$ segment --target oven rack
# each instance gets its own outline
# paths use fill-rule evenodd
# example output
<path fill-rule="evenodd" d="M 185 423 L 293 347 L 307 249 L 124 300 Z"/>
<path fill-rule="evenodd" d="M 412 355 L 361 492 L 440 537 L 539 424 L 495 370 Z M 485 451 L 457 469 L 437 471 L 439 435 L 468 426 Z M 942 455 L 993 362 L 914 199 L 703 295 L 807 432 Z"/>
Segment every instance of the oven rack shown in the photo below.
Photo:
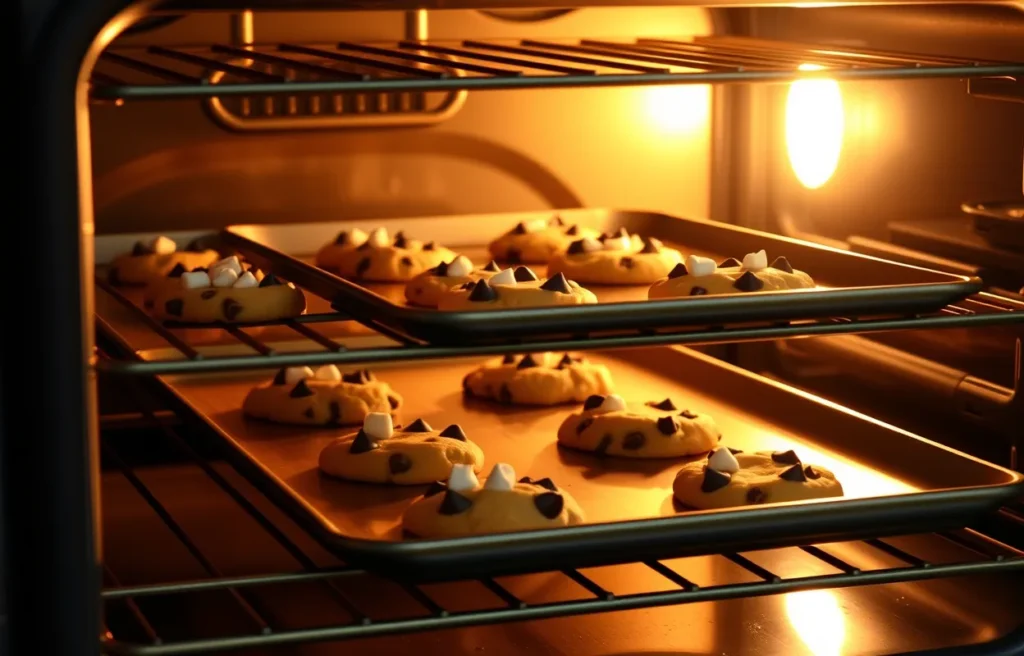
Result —
<path fill-rule="evenodd" d="M 754 82 L 779 82 L 824 75 L 837 80 L 1007 77 L 1024 74 L 1024 63 L 862 49 L 731 36 L 703 36 L 690 39 L 646 38 L 624 41 L 600 39 L 491 41 L 487 40 L 413 41 L 303 45 L 284 43 L 240 47 L 224 44 L 195 47 L 114 48 L 102 53 L 90 80 L 92 98 L 122 102 L 129 100 L 358 92 L 430 91 Z"/>
<path fill-rule="evenodd" d="M 131 345 L 120 339 L 125 358 L 99 360 L 96 365 L 100 371 L 137 376 L 256 369 L 304 365 L 346 365 L 470 356 L 500 355 L 509 352 L 575 351 L 668 345 L 702 345 L 783 339 L 797 337 L 904 330 L 993 326 L 1024 322 L 1024 309 L 997 295 L 981 292 L 931 314 L 906 316 L 848 317 L 732 324 L 681 329 L 622 331 L 611 333 L 581 333 L 539 341 L 505 340 L 470 346 L 431 346 L 373 321 L 364 321 L 365 325 L 394 341 L 397 345 L 348 350 L 342 342 L 317 330 L 315 325 L 353 320 L 340 313 L 311 314 L 288 320 L 259 325 L 283 325 L 295 332 L 296 336 L 310 342 L 311 350 L 281 352 L 256 337 L 240 325 L 201 326 L 222 329 L 252 353 L 241 355 L 209 355 L 186 343 L 174 330 L 189 324 L 160 323 L 100 276 L 96 276 L 96 286 L 103 293 L 109 294 L 133 314 L 136 319 L 164 342 L 175 355 L 160 359 L 142 359 L 134 355 Z M 100 331 L 116 337 L 117 331 L 98 316 Z"/>
<path fill-rule="evenodd" d="M 226 577 L 192 537 L 124 454 L 131 450 L 111 436 L 115 426 L 105 428 L 101 444 L 104 459 L 135 491 L 198 565 L 208 574 L 208 578 L 128 585 L 121 584 L 116 563 L 104 563 L 105 587 L 101 593 L 107 624 L 102 647 L 107 654 L 153 655 L 202 653 L 323 641 L 335 641 L 464 627 L 770 595 L 817 589 L 833 589 L 983 574 L 1024 572 L 1024 552 L 969 528 L 933 534 L 933 538 L 956 545 L 966 555 L 953 562 L 933 562 L 895 544 L 897 537 L 863 539 L 857 546 L 892 558 L 893 566 L 862 569 L 835 554 L 832 545 L 807 545 L 788 547 L 829 567 L 834 573 L 786 578 L 765 568 L 740 550 L 713 555 L 738 567 L 754 578 L 749 582 L 700 587 L 664 561 L 639 562 L 671 584 L 667 589 L 617 594 L 578 569 L 570 568 L 550 573 L 570 580 L 587 595 L 572 600 L 530 604 L 509 590 L 510 585 L 488 577 L 464 582 L 488 592 L 494 603 L 484 609 L 451 610 L 429 593 L 427 586 L 389 579 L 405 597 L 401 606 L 413 605 L 419 610 L 411 616 L 381 619 L 361 609 L 360 597 L 378 588 L 375 576 L 350 566 L 322 566 L 262 509 L 251 495 L 259 493 L 232 483 L 209 456 L 201 454 L 185 424 L 172 414 L 158 413 L 154 401 L 141 390 L 121 378 L 121 385 L 141 410 L 132 422 L 152 428 L 162 450 L 200 471 L 294 561 L 299 569 Z M 185 604 L 191 595 L 214 593 L 227 600 L 247 619 L 249 630 L 171 638 L 158 632 L 156 619 L 147 609 L 149 601 L 157 598 Z M 305 585 L 330 595 L 348 621 L 319 626 L 296 628 L 280 626 L 261 600 L 260 594 L 274 595 L 275 586 Z M 999 539 L 1015 541 L 1024 536 L 1024 516 L 1005 508 L 993 517 L 990 526 L 1003 528 Z M 995 641 L 990 652 L 983 647 L 970 653 L 1004 653 L 1005 640 Z M 1024 625 L 1009 637 L 1017 647 L 1024 646 Z M 366 581 L 366 585 L 338 585 L 344 579 Z M 114 423 L 125 425 L 123 416 Z"/>

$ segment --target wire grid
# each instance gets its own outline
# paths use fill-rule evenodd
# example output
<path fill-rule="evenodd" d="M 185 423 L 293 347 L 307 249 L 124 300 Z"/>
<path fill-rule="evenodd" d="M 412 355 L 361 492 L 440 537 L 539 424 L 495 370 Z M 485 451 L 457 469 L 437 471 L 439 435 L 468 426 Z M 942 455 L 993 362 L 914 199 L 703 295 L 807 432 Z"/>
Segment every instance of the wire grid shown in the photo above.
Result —
<path fill-rule="evenodd" d="M 115 100 L 336 92 L 370 92 L 563 87 L 746 82 L 780 82 L 818 74 L 837 79 L 885 79 L 941 77 L 971 78 L 1024 75 L 1024 63 L 980 60 L 725 36 L 711 36 L 692 39 L 638 39 L 630 41 L 595 39 L 560 41 L 527 39 L 507 42 L 472 40 L 436 42 L 403 41 L 380 44 L 342 42 L 324 45 L 273 44 L 242 48 L 221 44 L 198 48 L 151 47 L 141 50 L 109 50 L 103 54 L 91 81 L 93 98 Z"/>
<path fill-rule="evenodd" d="M 297 571 L 225 577 L 151 489 L 147 486 L 109 440 L 103 440 L 102 451 L 209 577 L 204 579 L 126 586 L 121 584 L 111 564 L 104 566 L 106 586 L 101 595 L 105 604 L 123 604 L 143 641 L 124 641 L 109 633 L 103 638 L 105 651 L 112 654 L 187 654 L 253 647 L 380 636 L 479 625 L 779 594 L 789 592 L 901 582 L 997 572 L 1024 571 L 1024 553 L 970 530 L 936 533 L 937 537 L 962 547 L 971 557 L 952 563 L 933 563 L 893 544 L 891 539 L 866 539 L 860 543 L 901 563 L 884 569 L 862 570 L 831 552 L 827 546 L 808 545 L 792 547 L 830 567 L 836 573 L 792 578 L 782 577 L 735 551 L 717 555 L 755 576 L 755 581 L 701 587 L 661 561 L 641 562 L 673 585 L 667 590 L 620 594 L 601 585 L 577 569 L 565 569 L 553 573 L 568 578 L 589 594 L 585 598 L 538 604 L 527 603 L 493 578 L 475 579 L 475 583 L 490 591 L 498 603 L 481 610 L 454 611 L 444 607 L 420 586 L 399 580 L 399 586 L 422 613 L 413 617 L 378 619 L 361 609 L 359 601 L 336 585 L 340 578 L 372 575 L 356 567 L 320 569 L 305 551 L 189 444 L 172 418 L 159 415 L 135 387 L 123 385 L 140 403 L 144 420 L 156 429 L 163 441 L 201 471 L 296 561 Z M 173 597 L 212 591 L 226 592 L 232 603 L 247 619 L 250 631 L 170 640 L 158 633 L 138 602 L 151 597 Z M 324 588 L 349 618 L 348 622 L 300 629 L 276 628 L 274 618 L 260 608 L 254 595 L 255 591 L 285 584 L 315 585 Z"/>

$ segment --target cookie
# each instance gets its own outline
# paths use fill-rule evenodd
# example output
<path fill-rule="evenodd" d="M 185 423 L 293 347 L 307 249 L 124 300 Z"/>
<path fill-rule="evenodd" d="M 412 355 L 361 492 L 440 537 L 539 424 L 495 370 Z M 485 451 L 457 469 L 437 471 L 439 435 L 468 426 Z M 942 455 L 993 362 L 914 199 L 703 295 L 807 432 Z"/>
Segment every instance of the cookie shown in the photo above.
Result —
<path fill-rule="evenodd" d="M 407 283 L 405 290 L 405 296 L 410 304 L 425 307 L 436 307 L 442 294 L 453 287 L 482 279 L 488 279 L 501 270 L 497 263 L 493 261 L 481 268 L 475 268 L 469 259 L 461 255 L 448 262 L 444 262 L 420 274 Z"/>
<path fill-rule="evenodd" d="M 583 514 L 575 500 L 565 491 L 559 489 L 548 477 L 536 481 L 526 477 L 517 480 L 512 466 L 500 462 L 492 470 L 484 482 L 480 483 L 470 467 L 455 465 L 446 482 L 436 482 L 429 487 L 422 498 L 412 504 L 403 515 L 403 527 L 408 533 L 425 538 L 446 538 L 482 534 L 564 527 L 583 523 Z"/>
<path fill-rule="evenodd" d="M 189 243 L 184 250 L 178 250 L 176 242 L 164 236 L 159 236 L 147 243 L 137 242 L 131 253 L 122 254 L 113 260 L 108 270 L 108 278 L 111 283 L 117 285 L 142 285 L 165 277 L 176 267 L 180 265 L 188 270 L 198 267 L 206 267 L 217 261 L 220 256 L 216 250 L 204 248 L 196 241 Z"/>
<path fill-rule="evenodd" d="M 556 216 L 549 220 L 540 219 L 519 223 L 511 230 L 491 242 L 488 247 L 491 254 L 495 259 L 513 264 L 545 264 L 555 253 L 565 250 L 572 241 L 586 237 L 596 237 L 599 233 L 595 230 L 575 225 L 567 225 L 560 217 Z"/>
<path fill-rule="evenodd" d="M 549 276 L 559 272 L 580 282 L 610 285 L 625 285 L 650 284 L 666 276 L 682 259 L 680 251 L 664 246 L 659 240 L 652 238 L 644 239 L 620 229 L 617 233 L 603 234 L 596 239 L 584 238 L 574 241 L 564 250 L 553 255 L 548 263 Z"/>
<path fill-rule="evenodd" d="M 370 282 L 400 282 L 407 281 L 431 268 L 456 258 L 453 252 L 431 241 L 426 243 L 405 237 L 401 231 L 392 240 L 385 229 L 379 228 L 368 235 L 361 230 L 341 231 L 333 243 L 322 246 L 316 257 L 317 266 L 339 272 L 343 277 Z"/>
<path fill-rule="evenodd" d="M 678 406 L 669 399 L 629 407 L 620 396 L 613 394 L 606 396 L 593 395 L 586 400 L 581 411 L 570 414 L 559 427 L 557 438 L 560 445 L 601 455 L 635 458 L 674 458 L 702 454 L 715 448 L 722 436 L 714 420 L 708 415 L 697 414 Z"/>
<path fill-rule="evenodd" d="M 305 311 L 306 304 L 304 294 L 291 283 L 284 283 L 271 273 L 264 275 L 259 271 L 246 268 L 235 255 L 214 263 L 209 269 L 199 268 L 189 272 L 180 266 L 171 271 L 167 277 L 151 284 L 144 295 L 144 304 L 157 319 L 197 323 L 256 323 L 296 317 Z"/>
<path fill-rule="evenodd" d="M 465 465 L 472 471 L 480 471 L 485 456 L 479 446 L 469 440 L 460 426 L 455 423 L 437 431 L 421 419 L 417 419 L 403 428 L 393 427 L 391 415 L 386 413 L 369 413 L 358 433 L 337 439 L 322 450 L 319 457 L 319 467 L 325 474 L 353 481 L 406 485 L 423 484 L 446 479 L 455 465 Z"/>
<path fill-rule="evenodd" d="M 597 298 L 593 293 L 561 274 L 555 275 L 545 280 L 539 280 L 529 267 L 520 266 L 501 271 L 487 280 L 482 279 L 472 283 L 468 283 L 446 290 L 438 300 L 438 309 L 452 311 L 503 309 L 507 308 L 589 304 L 597 303 Z"/>
<path fill-rule="evenodd" d="M 809 275 L 793 268 L 785 257 L 779 256 L 768 265 L 765 250 L 747 254 L 741 263 L 732 257 L 718 264 L 711 259 L 692 255 L 688 256 L 685 263 L 678 264 L 665 278 L 653 284 L 648 291 L 648 298 L 662 298 L 755 292 L 811 288 L 816 285 Z"/>
<path fill-rule="evenodd" d="M 583 401 L 591 395 L 612 393 L 613 389 L 611 374 L 606 366 L 591 362 L 582 357 L 553 353 L 534 353 L 521 356 L 508 355 L 487 362 L 463 378 L 463 390 L 469 396 L 491 399 L 509 405 L 539 405 L 544 406 Z"/>
<path fill-rule="evenodd" d="M 694 509 L 712 509 L 843 496 L 843 488 L 832 472 L 820 466 L 803 464 L 793 451 L 747 453 L 720 447 L 705 460 L 686 464 L 677 474 L 673 483 L 674 496 L 681 503 Z"/>
<path fill-rule="evenodd" d="M 242 411 L 247 416 L 283 424 L 336 427 L 362 424 L 368 413 L 377 412 L 396 414 L 404 402 L 401 396 L 367 370 L 343 374 L 333 365 L 326 365 L 314 371 L 308 367 L 294 367 L 281 369 L 269 383 L 253 388 L 244 399 Z"/>

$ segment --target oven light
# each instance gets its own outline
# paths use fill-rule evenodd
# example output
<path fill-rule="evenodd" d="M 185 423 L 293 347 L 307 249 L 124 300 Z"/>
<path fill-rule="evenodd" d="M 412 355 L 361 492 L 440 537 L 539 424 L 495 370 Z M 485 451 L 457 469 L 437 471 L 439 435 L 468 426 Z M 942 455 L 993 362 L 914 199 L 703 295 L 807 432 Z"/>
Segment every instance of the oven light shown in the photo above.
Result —
<path fill-rule="evenodd" d="M 674 86 L 656 86 L 645 90 L 646 111 L 651 122 L 658 131 L 668 134 L 684 134 L 704 131 L 709 113 L 709 88 L 704 85 L 678 85 Z"/>
<path fill-rule="evenodd" d="M 829 79 L 809 79 L 794 81 L 789 88 L 786 106 L 786 142 L 789 160 L 796 177 L 806 188 L 815 189 L 825 184 L 836 170 L 841 152 L 844 129 L 844 112 L 842 98 L 838 83 Z M 821 70 L 820 65 L 802 64 L 799 70 Z"/>
<path fill-rule="evenodd" d="M 787 594 L 784 596 L 786 614 L 794 630 L 814 656 L 840 656 L 843 652 L 843 647 L 846 637 L 845 615 L 833 591 L 823 590 L 813 590 Z"/>

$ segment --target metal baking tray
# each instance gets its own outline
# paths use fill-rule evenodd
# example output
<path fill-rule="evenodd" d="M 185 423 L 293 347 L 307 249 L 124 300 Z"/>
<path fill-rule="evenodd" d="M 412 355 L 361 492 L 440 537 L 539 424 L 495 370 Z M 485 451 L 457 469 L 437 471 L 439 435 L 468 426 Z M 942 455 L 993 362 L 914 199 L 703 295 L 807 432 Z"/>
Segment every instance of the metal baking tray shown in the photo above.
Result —
<path fill-rule="evenodd" d="M 961 211 L 973 217 L 976 232 L 990 243 L 1001 248 L 1019 251 L 1024 250 L 1024 202 L 1017 200 L 1010 201 L 980 202 L 961 203 Z"/>
<path fill-rule="evenodd" d="M 794 320 L 821 317 L 905 314 L 933 311 L 982 289 L 982 280 L 898 263 L 717 222 L 676 217 L 650 212 L 597 209 L 557 211 L 565 221 L 608 231 L 621 226 L 634 233 L 658 238 L 686 254 L 695 253 L 721 260 L 766 248 L 770 259 L 783 254 L 798 268 L 809 273 L 819 285 L 818 289 L 692 297 L 651 301 L 646 298 L 649 285 L 629 286 L 584 285 L 596 294 L 600 302 L 590 305 L 465 312 L 438 311 L 405 305 L 402 284 L 362 284 L 346 280 L 312 265 L 314 253 L 343 229 L 385 227 L 393 234 L 399 229 L 419 239 L 434 240 L 483 263 L 489 259 L 485 244 L 522 221 L 551 218 L 553 212 L 458 216 L 284 225 L 237 225 L 226 228 L 221 238 L 257 263 L 262 262 L 314 293 L 333 300 L 333 306 L 362 322 L 384 327 L 410 337 L 436 344 L 464 344 L 499 339 L 535 337 L 609 330 L 648 329 L 754 321 Z M 545 266 L 534 267 L 543 276 Z"/>
<path fill-rule="evenodd" d="M 458 422 L 486 453 L 485 472 L 496 462 L 510 462 L 519 476 L 549 477 L 575 497 L 587 514 L 587 523 L 577 527 L 441 540 L 422 540 L 403 536 L 399 525 L 403 510 L 421 494 L 426 486 L 398 487 L 344 482 L 319 474 L 316 457 L 327 443 L 351 430 L 294 428 L 245 419 L 239 408 L 250 387 L 270 377 L 274 372 L 166 376 L 159 379 L 227 445 L 227 455 L 243 473 L 329 548 L 347 561 L 390 576 L 427 580 L 601 564 L 732 550 L 765 548 L 809 540 L 826 541 L 956 526 L 1022 493 L 1024 477 L 683 347 L 663 347 L 588 354 L 611 368 L 618 389 L 632 400 L 665 399 L 712 414 L 723 431 L 723 444 L 745 450 L 796 450 L 804 461 L 832 468 L 845 487 L 845 498 L 714 511 L 681 511 L 673 501 L 670 483 L 684 460 L 633 461 L 599 457 L 556 447 L 556 428 L 573 406 L 516 409 L 462 396 L 461 378 L 480 361 L 466 358 L 379 366 L 374 371 L 404 396 L 406 404 L 397 422 L 407 423 L 420 416 L 435 426 Z M 352 338 L 350 348 L 371 346 L 384 338 Z M 160 352 L 143 352 L 142 357 L 166 357 Z"/>

